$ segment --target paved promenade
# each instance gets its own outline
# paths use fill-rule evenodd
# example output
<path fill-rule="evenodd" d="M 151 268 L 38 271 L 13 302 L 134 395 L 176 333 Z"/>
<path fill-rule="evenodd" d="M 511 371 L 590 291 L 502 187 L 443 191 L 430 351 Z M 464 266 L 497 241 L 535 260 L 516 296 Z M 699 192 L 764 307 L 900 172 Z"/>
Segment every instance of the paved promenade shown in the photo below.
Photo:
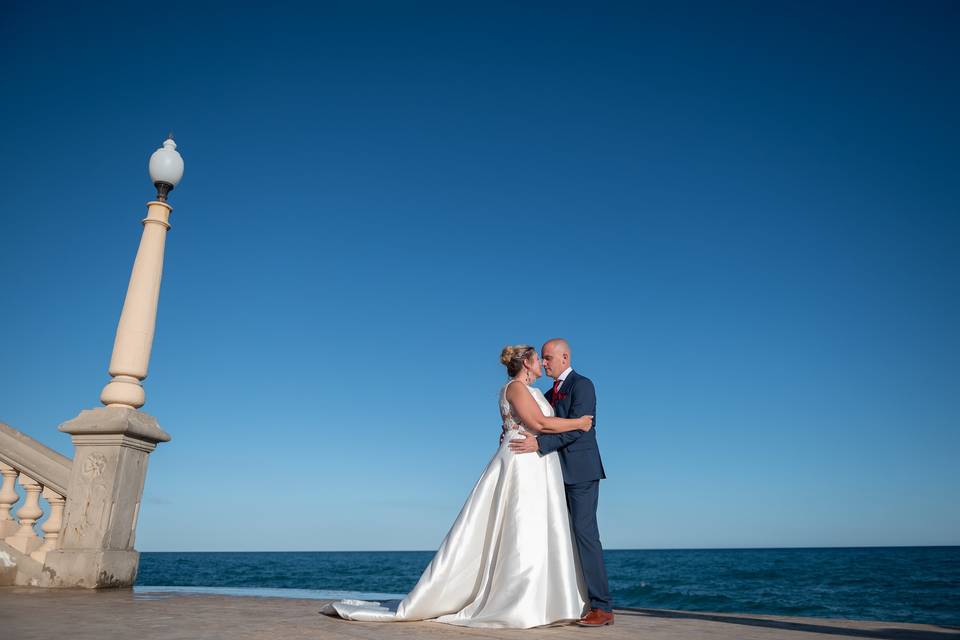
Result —
<path fill-rule="evenodd" d="M 617 610 L 616 626 L 594 629 L 584 629 L 569 625 L 527 630 L 468 629 L 433 623 L 400 623 L 386 624 L 347 622 L 316 613 L 325 601 L 187 594 L 135 594 L 131 591 L 39 590 L 0 586 L 0 637 L 4 640 L 48 640 L 56 638 L 83 640 L 131 639 L 136 640 L 173 639 L 287 640 L 368 639 L 386 640 L 500 638 L 567 640 L 603 639 L 670 640 L 706 639 L 711 640 L 784 640 L 868 638 L 887 640 L 960 640 L 960 629 L 924 625 L 748 615 L 716 614 L 658 610 Z"/>

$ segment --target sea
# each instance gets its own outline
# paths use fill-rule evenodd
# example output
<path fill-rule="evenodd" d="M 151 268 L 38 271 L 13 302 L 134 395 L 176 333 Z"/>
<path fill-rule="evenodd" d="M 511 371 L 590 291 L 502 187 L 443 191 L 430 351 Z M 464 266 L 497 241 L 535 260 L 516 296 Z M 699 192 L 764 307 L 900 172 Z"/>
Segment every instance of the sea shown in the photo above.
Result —
<path fill-rule="evenodd" d="M 605 560 L 615 607 L 646 608 L 908 622 L 960 626 L 960 546 L 920 547 L 652 550 L 605 550 Z M 180 592 L 323 599 L 346 597 L 377 600 L 400 598 L 412 588 L 433 556 L 433 551 L 380 551 L 368 552 L 142 552 L 135 591 L 142 593 Z"/>

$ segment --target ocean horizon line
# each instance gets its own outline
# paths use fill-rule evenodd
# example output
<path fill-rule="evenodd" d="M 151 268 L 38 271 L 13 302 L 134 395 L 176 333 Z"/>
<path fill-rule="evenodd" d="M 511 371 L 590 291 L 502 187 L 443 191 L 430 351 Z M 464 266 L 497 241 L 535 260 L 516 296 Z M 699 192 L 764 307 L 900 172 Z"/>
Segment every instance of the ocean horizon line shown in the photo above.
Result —
<path fill-rule="evenodd" d="M 605 548 L 604 551 L 737 551 L 764 550 L 817 550 L 840 549 L 912 549 L 935 548 L 955 548 L 960 547 L 960 543 L 955 544 L 883 545 L 835 545 L 813 546 L 764 546 L 742 547 L 644 547 L 627 548 L 629 547 Z M 140 553 L 422 553 L 435 552 L 437 549 L 375 549 L 345 550 L 337 549 L 261 550 L 242 550 L 218 549 L 216 550 L 140 550 Z"/>

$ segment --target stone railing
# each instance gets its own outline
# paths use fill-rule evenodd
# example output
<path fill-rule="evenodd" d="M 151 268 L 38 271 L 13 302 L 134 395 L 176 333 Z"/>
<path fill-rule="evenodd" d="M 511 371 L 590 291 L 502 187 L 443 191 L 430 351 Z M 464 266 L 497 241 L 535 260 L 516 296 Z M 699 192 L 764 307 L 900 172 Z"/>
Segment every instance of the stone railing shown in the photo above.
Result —
<path fill-rule="evenodd" d="M 0 470 L 3 480 L 0 490 L 0 583 L 46 587 L 80 587 L 95 588 L 131 586 L 135 580 L 139 556 L 134 547 L 135 533 L 147 467 L 147 457 L 159 443 L 171 439 L 151 416 L 128 407 L 103 407 L 82 412 L 79 416 L 60 425 L 59 430 L 70 435 L 76 454 L 73 461 L 0 422 Z M 38 528 L 37 523 L 44 515 L 41 496 L 49 506 L 49 516 Z M 16 489 L 17 481 L 24 492 L 22 503 Z"/>
<path fill-rule="evenodd" d="M 0 486 L 0 540 L 21 553 L 32 558 L 42 564 L 49 552 L 58 549 L 72 464 L 71 460 L 5 424 L 0 422 L 0 472 L 2 479 Z M 39 528 L 42 535 L 38 535 L 36 524 L 46 513 L 40 500 L 41 496 L 46 500 L 49 513 L 47 519 Z M 25 495 L 22 501 L 15 488 L 18 481 Z M 19 502 L 19 506 L 14 513 L 12 507 Z"/>

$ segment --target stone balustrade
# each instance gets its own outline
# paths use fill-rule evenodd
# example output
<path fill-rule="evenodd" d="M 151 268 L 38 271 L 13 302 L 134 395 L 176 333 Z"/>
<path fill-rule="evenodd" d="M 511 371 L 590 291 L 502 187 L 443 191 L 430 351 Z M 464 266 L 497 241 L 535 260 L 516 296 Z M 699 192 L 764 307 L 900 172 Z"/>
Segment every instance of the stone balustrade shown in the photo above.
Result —
<path fill-rule="evenodd" d="M 159 443 L 170 439 L 153 417 L 124 405 L 82 411 L 79 416 L 60 425 L 59 430 L 70 435 L 75 449 L 75 459 L 71 460 L 5 424 L 0 425 L 0 583 L 47 587 L 129 587 L 135 579 L 139 556 L 133 545 L 149 455 Z"/>
<path fill-rule="evenodd" d="M 42 565 L 48 553 L 59 548 L 67 490 L 72 464 L 71 460 L 5 424 L 0 423 L 0 525 L 0 541 L 24 555 L 33 559 Z M 23 498 L 16 490 L 17 483 L 22 490 Z M 37 524 L 45 515 L 46 519 L 38 528 Z"/>
<path fill-rule="evenodd" d="M 0 461 L 0 473 L 2 480 L 0 487 L 0 540 L 20 552 L 36 560 L 42 564 L 48 552 L 57 549 L 61 531 L 66 496 L 53 489 L 46 487 L 34 478 L 26 471 Z M 14 488 L 18 480 L 24 494 L 23 500 Z M 45 522 L 39 528 L 35 525 L 46 514 L 48 516 Z M 46 510 L 40 500 L 41 496 L 45 499 L 47 505 Z"/>

